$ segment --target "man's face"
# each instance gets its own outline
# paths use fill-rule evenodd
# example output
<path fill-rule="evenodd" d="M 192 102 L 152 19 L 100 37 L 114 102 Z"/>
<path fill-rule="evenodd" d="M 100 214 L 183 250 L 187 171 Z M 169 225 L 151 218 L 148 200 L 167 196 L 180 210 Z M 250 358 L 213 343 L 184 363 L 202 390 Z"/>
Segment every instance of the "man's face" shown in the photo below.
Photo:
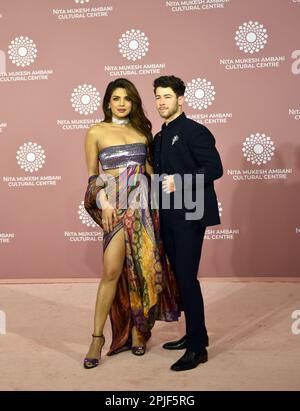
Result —
<path fill-rule="evenodd" d="M 171 118 L 181 112 L 182 103 L 183 101 L 183 97 L 177 97 L 172 88 L 168 87 L 157 87 L 155 94 L 156 102 L 156 106 L 159 113 L 161 117 L 167 120 Z"/>

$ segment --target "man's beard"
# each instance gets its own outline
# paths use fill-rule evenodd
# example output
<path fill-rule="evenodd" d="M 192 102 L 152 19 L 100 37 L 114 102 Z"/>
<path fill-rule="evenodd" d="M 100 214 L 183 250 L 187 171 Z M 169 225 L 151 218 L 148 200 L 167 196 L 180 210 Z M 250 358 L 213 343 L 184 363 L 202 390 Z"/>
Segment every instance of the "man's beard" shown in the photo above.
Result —
<path fill-rule="evenodd" d="M 160 114 L 162 118 L 166 119 L 166 120 L 173 116 L 178 110 L 178 105 L 176 106 L 172 109 L 171 110 L 167 110 L 167 111 L 161 114 Z"/>

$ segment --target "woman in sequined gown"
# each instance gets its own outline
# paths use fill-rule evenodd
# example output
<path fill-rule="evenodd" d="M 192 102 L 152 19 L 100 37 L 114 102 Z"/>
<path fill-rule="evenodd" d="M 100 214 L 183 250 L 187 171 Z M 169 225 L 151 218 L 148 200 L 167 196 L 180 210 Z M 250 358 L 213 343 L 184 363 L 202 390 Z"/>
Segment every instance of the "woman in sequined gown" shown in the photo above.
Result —
<path fill-rule="evenodd" d="M 97 295 L 94 322 L 93 338 L 84 363 L 85 368 L 92 368 L 98 365 L 105 340 L 102 332 L 109 313 L 112 327 L 112 341 L 108 356 L 130 349 L 134 355 L 144 355 L 146 348 L 146 343 L 151 335 L 151 330 L 156 320 L 175 321 L 180 314 L 177 289 L 174 277 L 164 253 L 159 233 L 159 224 L 158 211 L 150 208 L 150 176 L 152 172 L 151 159 L 152 137 L 151 124 L 144 113 L 140 96 L 134 84 L 126 79 L 117 79 L 109 83 L 103 101 L 104 121 L 88 129 L 85 144 L 86 157 L 89 179 L 85 197 L 85 209 L 103 230 L 103 272 Z M 102 170 L 99 174 L 99 160 Z"/>

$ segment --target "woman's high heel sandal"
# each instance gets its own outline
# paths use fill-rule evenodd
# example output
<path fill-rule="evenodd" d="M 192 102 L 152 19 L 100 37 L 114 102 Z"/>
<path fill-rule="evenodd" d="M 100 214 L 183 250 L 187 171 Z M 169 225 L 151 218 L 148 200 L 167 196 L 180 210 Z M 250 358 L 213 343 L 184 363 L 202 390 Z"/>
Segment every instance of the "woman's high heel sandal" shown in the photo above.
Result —
<path fill-rule="evenodd" d="M 134 355 L 141 356 L 145 354 L 146 350 L 146 345 L 141 345 L 139 346 L 133 346 L 132 345 L 131 350 Z"/>
<path fill-rule="evenodd" d="M 138 335 L 136 335 L 138 342 L 138 344 L 136 345 L 132 345 L 131 350 L 132 354 L 136 355 L 137 356 L 141 356 L 145 354 L 146 350 L 146 342 L 144 338 L 134 325 L 132 332 L 133 333 Z M 134 339 L 133 335 L 132 334 L 132 342 Z"/>
<path fill-rule="evenodd" d="M 99 336 L 92 334 L 92 337 L 95 338 L 103 338 L 103 343 L 100 349 L 99 356 L 99 358 L 90 358 L 86 357 L 84 360 L 84 368 L 89 369 L 94 368 L 99 365 L 99 362 L 101 358 L 101 352 L 103 347 L 105 343 L 105 338 L 103 334 Z"/>

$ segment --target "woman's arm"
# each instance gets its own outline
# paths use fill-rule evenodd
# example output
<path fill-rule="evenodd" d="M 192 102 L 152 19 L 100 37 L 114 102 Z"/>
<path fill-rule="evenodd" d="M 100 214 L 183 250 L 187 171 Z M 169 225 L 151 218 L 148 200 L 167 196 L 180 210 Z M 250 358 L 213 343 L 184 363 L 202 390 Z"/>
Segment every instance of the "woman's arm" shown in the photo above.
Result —
<path fill-rule="evenodd" d="M 146 160 L 145 165 L 146 172 L 150 177 L 153 173 L 153 168 L 149 163 L 147 159 Z"/>
<path fill-rule="evenodd" d="M 150 163 L 150 159 L 154 157 L 150 155 L 150 150 L 153 150 L 153 147 L 148 144 L 147 145 L 147 152 L 145 164 L 145 167 L 146 175 L 147 173 L 150 177 L 153 173 L 153 167 Z"/>
<path fill-rule="evenodd" d="M 86 159 L 89 177 L 97 175 L 98 177 L 99 173 L 98 145 L 97 141 L 99 136 L 99 126 L 93 126 L 88 130 L 85 141 L 85 147 Z M 104 209 L 110 206 L 104 189 L 101 189 L 99 193 L 99 198 L 102 209 Z"/>
<path fill-rule="evenodd" d="M 88 131 L 86 135 L 85 142 L 85 150 L 86 160 L 88 172 L 88 176 L 99 175 L 99 169 L 98 150 L 97 137 L 99 132 L 98 128 L 100 127 L 96 126 L 92 126 Z"/>
<path fill-rule="evenodd" d="M 90 183 L 89 183 L 85 198 L 85 207 L 87 211 L 97 223 L 102 227 L 104 231 L 112 231 L 114 223 L 118 221 L 116 210 L 112 207 L 107 198 L 102 178 L 98 177 L 99 173 L 98 145 L 97 143 L 99 135 L 99 126 L 93 126 L 88 130 L 85 141 L 85 150 L 89 179 Z M 99 209 L 97 202 L 97 195 L 99 199 L 101 208 Z M 102 183 L 100 186 L 97 184 L 98 178 Z M 92 180 L 89 178 L 95 176 Z"/>

